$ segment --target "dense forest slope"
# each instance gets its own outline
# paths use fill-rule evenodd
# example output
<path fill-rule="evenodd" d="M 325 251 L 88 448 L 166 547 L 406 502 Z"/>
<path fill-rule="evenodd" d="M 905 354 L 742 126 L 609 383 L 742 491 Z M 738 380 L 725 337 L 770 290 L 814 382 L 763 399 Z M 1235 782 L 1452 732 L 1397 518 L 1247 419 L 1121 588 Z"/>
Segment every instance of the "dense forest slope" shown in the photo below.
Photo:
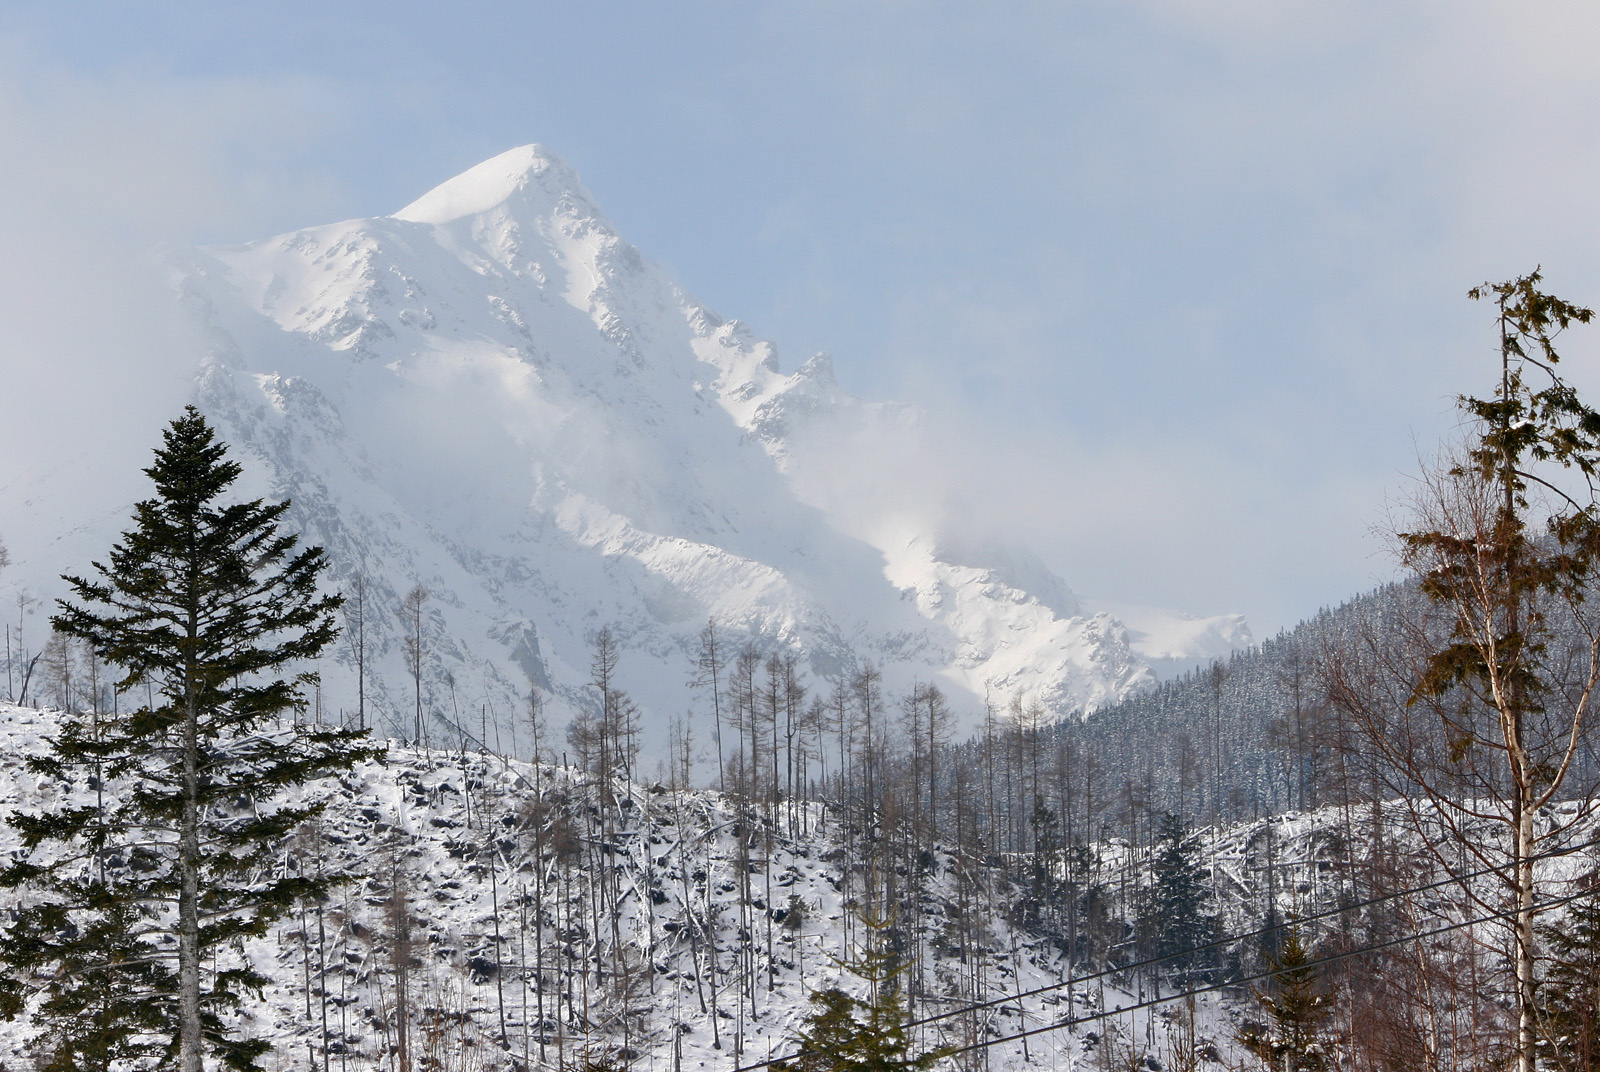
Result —
<path fill-rule="evenodd" d="M 1395 583 L 1355 597 L 1263 642 L 1103 708 L 1086 720 L 1064 723 L 1050 732 L 1052 739 L 1104 772 L 1105 794 L 1136 792 L 1155 810 L 1175 812 L 1196 819 L 1220 815 L 1236 820 L 1317 808 L 1338 799 L 1351 774 L 1341 753 L 1338 721 L 1326 702 L 1327 661 L 1353 634 L 1411 606 L 1417 598 L 1413 588 Z"/>

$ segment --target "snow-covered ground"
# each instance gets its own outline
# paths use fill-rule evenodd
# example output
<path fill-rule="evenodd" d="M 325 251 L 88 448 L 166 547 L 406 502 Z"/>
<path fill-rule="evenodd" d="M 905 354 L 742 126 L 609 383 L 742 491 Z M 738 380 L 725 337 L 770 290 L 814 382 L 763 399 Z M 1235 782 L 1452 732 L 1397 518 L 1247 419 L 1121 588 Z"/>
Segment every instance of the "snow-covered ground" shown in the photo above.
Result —
<path fill-rule="evenodd" d="M 837 984 L 860 993 L 864 984 L 838 967 L 859 954 L 865 928 L 852 905 L 861 894 L 858 866 L 836 841 L 837 822 L 815 803 L 756 835 L 753 854 L 739 847 L 751 814 L 712 791 L 618 785 L 614 826 L 601 827 L 593 787 L 569 768 L 531 765 L 482 753 L 431 752 L 392 747 L 384 758 L 304 790 L 330 804 L 320 824 L 284 845 L 283 866 L 342 870 L 354 876 L 324 907 L 288 916 L 242 951 L 274 982 L 238 1025 L 272 1038 L 280 1067 L 306 1068 L 310 1051 L 322 1055 L 324 998 L 334 1067 L 389 1068 L 393 1049 L 395 890 L 411 919 L 416 962 L 412 972 L 413 1053 L 455 1054 L 443 1067 L 505 1068 L 526 1049 L 537 1061 L 541 1033 L 547 1065 L 626 1045 L 633 1069 L 729 1069 L 787 1051 L 813 990 Z M 1010 921 L 1020 894 L 990 869 L 941 849 L 930 865 L 920 898 L 926 999 L 911 1010 L 919 1018 L 975 996 L 989 1001 L 1063 982 L 1068 971 L 1058 944 Z M 56 727 L 52 712 L 0 706 L 0 814 L 89 792 L 44 781 L 22 766 Z M 987 1008 L 980 1016 L 918 1032 L 926 1046 L 961 1041 L 965 1031 L 990 1039 L 1065 1017 L 1070 1006 L 1063 990 Z M 1066 1030 L 1029 1039 L 1027 1062 L 1067 1068 L 1097 1024 L 1075 1038 Z M 1078 1015 L 1136 1000 L 1110 980 L 1077 986 L 1070 1007 Z M 29 1028 L 26 1020 L 0 1025 L 0 1049 L 11 1068 L 23 1063 Z M 952 951 L 949 934 L 958 903 L 968 904 L 975 936 L 965 964 Z M 988 1068 L 1022 1067 L 1022 1043 L 991 1047 Z M 741 997 L 738 968 L 744 957 L 755 986 Z M 0 852 L 17 844 L 10 828 L 0 828 Z M 957 871 L 971 878 L 964 902 L 957 892 Z M 546 1006 L 543 1032 L 538 1031 L 541 982 Z M 603 887 L 615 878 L 615 909 Z M 503 1008 L 507 1045 L 499 1044 Z"/>
<path fill-rule="evenodd" d="M 839 966 L 859 956 L 866 941 L 861 845 L 840 840 L 840 819 L 819 802 L 767 812 L 711 791 L 617 781 L 607 803 L 594 783 L 570 767 L 530 764 L 478 751 L 422 751 L 391 744 L 384 757 L 300 791 L 329 805 L 321 821 L 283 844 L 282 866 L 349 874 L 330 901 L 290 915 L 240 951 L 273 981 L 237 1026 L 273 1039 L 278 1068 L 307 1068 L 324 1053 L 342 1070 L 393 1067 L 397 919 L 411 921 L 411 1053 L 437 1059 L 439 1068 L 510 1068 L 524 1056 L 553 1068 L 604 1052 L 623 1053 L 634 1070 L 732 1069 L 788 1052 L 813 990 L 838 984 L 861 994 L 864 984 Z M 1070 975 L 1062 938 L 1029 921 L 1048 911 L 989 860 L 943 845 L 923 857 L 896 909 L 915 936 L 916 1019 L 977 1001 L 993 1003 L 980 1012 L 916 1029 L 923 1046 L 972 1043 L 1133 1005 L 1151 996 L 1148 977 Z M 1309 919 L 1364 897 L 1374 867 L 1402 886 L 1436 881 L 1439 871 L 1417 850 L 1401 804 L 1349 812 L 1334 808 L 1203 832 L 1198 849 L 1222 933 L 1252 933 L 1275 904 L 1280 919 Z M 1052 1030 L 957 1059 L 954 1068 L 1101 1067 L 1107 1049 L 1134 1046 L 1170 1066 L 1185 1008 L 1181 1002 Z M 0 705 L 0 815 L 90 797 L 87 785 L 60 785 L 25 768 L 58 725 L 53 712 Z M 1151 877 L 1149 852 L 1114 837 L 1092 847 L 1094 876 L 1119 913 L 1132 913 Z M 1255 1007 L 1246 993 L 1202 995 L 1195 1008 L 1197 1047 L 1236 1058 L 1235 1031 Z M 1423 929 L 1465 918 L 1462 898 L 1447 886 L 1409 899 L 1401 926 Z M 1541 889 L 1558 894 L 1597 860 L 1593 846 L 1541 863 Z M 26 1061 L 26 1019 L 0 1026 L 0 1059 L 13 1068 Z M 1463 946 L 1492 961 L 1505 929 L 1490 923 L 1474 930 Z M 1315 944 L 1358 917 L 1354 914 L 1307 925 Z M 1236 969 L 1248 969 L 1255 945 L 1244 941 L 1228 950 Z M 16 848 L 13 830 L 0 825 L 0 854 Z M 1476 888 L 1491 904 L 1498 895 L 1487 877 Z M 1580 848 L 1594 826 L 1584 822 L 1571 837 Z M 1541 817 L 1558 823 L 1570 806 Z"/>

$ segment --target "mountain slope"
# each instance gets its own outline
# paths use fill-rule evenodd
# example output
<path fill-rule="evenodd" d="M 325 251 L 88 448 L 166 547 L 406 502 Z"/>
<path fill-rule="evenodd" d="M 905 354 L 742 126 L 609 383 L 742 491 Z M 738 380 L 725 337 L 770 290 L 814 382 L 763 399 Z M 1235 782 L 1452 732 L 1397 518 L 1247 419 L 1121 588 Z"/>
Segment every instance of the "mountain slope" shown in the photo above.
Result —
<path fill-rule="evenodd" d="M 178 258 L 179 288 L 206 341 L 195 396 L 247 463 L 255 493 L 293 497 L 295 523 L 329 550 L 336 585 L 365 591 L 369 716 L 397 732 L 411 725 L 412 690 L 396 611 L 406 591 L 425 588 L 422 689 L 430 735 L 459 735 L 464 724 L 494 724 L 514 747 L 530 682 L 555 699 L 557 725 L 586 703 L 590 646 L 599 628 L 611 627 L 624 655 L 620 681 L 647 710 L 646 735 L 656 741 L 692 698 L 684 690 L 706 621 L 715 618 L 730 646 L 802 653 L 814 678 L 836 677 L 867 661 L 882 664 L 890 687 L 936 679 L 969 717 L 985 693 L 1025 692 L 1059 713 L 1093 709 L 1151 683 L 1149 663 L 1116 617 L 1083 611 L 1066 585 L 1024 552 L 992 548 L 976 554 L 893 513 L 893 470 L 876 471 L 872 443 L 914 444 L 919 415 L 903 406 L 857 401 L 840 388 L 822 354 L 786 374 L 773 346 L 695 302 L 613 230 L 571 170 L 539 146 L 508 151 L 443 184 L 391 216 L 323 225 L 239 247 L 193 251 Z M 323 668 L 327 705 L 354 707 L 356 651 L 348 642 Z M 877 510 L 843 512 L 830 497 L 845 469 L 887 501 Z M 1229 617 L 1200 623 L 1194 650 L 1249 641 L 1240 621 Z"/>
<path fill-rule="evenodd" d="M 1494 875 L 1477 875 L 1471 898 L 1448 882 L 1418 842 L 1405 805 L 1378 802 L 1214 827 L 1197 835 L 1192 860 L 1223 943 L 1193 1005 L 1184 1000 L 1183 969 L 1171 965 L 1160 984 L 1139 969 L 1152 887 L 1161 877 L 1163 846 L 1111 836 L 1047 863 L 1034 853 L 996 855 L 975 845 L 903 837 L 905 828 L 866 835 L 854 810 L 827 799 L 768 802 L 590 775 L 572 766 L 527 763 L 484 752 L 401 748 L 392 742 L 381 757 L 254 807 L 323 802 L 327 810 L 283 840 L 280 867 L 347 876 L 329 899 L 298 906 L 262 935 L 218 951 L 218 968 L 245 957 L 270 981 L 230 1022 L 275 1046 L 267 1067 L 395 1067 L 397 1023 L 406 1020 L 416 1064 L 463 1070 L 577 1066 L 604 1053 L 628 1069 L 732 1069 L 787 1052 L 815 990 L 836 985 L 862 994 L 865 982 L 842 968 L 871 943 L 870 904 L 884 905 L 905 988 L 917 1046 L 993 1044 L 940 1068 L 1117 1067 L 1180 1067 L 1173 1057 L 1208 1050 L 1219 1067 L 1240 1067 L 1236 1031 L 1257 1009 L 1246 986 L 1213 993 L 1207 982 L 1259 977 L 1273 936 L 1259 931 L 1294 919 L 1313 949 L 1338 955 L 1322 976 L 1342 1034 L 1356 1016 L 1461 1018 L 1463 1008 L 1447 1001 L 1425 1011 L 1416 979 L 1441 966 L 1471 964 L 1472 1012 L 1493 1017 L 1505 942 L 1492 917 L 1505 892 Z M 83 806 L 128 789 L 118 778 L 61 780 L 27 766 L 59 730 L 60 713 L 0 704 L 0 817 Z M 1594 873 L 1594 818 L 1569 801 L 1553 806 L 1540 822 L 1576 822 L 1565 849 L 1538 864 L 1540 898 L 1567 897 Z M 8 1067 L 28 1066 L 35 1025 L 27 1015 L 0 1023 L 0 1057 Z M 22 856 L 17 829 L 0 821 L 0 856 Z M 1477 823 L 1468 834 L 1491 843 L 1494 823 Z M 403 1014 L 395 995 L 403 973 L 411 994 Z M 170 908 L 151 906 L 158 934 Z M 1424 947 L 1402 942 L 1407 933 L 1429 937 Z M 1446 929 L 1476 917 L 1476 930 Z M 128 864 L 113 852 L 110 873 Z"/>

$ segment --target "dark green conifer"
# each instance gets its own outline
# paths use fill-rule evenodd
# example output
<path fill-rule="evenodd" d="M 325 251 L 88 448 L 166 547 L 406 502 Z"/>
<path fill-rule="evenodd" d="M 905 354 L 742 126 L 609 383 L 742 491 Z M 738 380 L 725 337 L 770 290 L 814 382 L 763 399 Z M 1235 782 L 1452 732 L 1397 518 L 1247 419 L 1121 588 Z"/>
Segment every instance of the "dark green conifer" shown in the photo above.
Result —
<path fill-rule="evenodd" d="M 1280 951 L 1269 959 L 1274 972 L 1267 987 L 1256 992 L 1257 1001 L 1271 1022 L 1248 1024 L 1238 1037 L 1241 1044 L 1259 1059 L 1270 1072 L 1324 1072 L 1337 1066 L 1324 1031 L 1324 1024 L 1333 1009 L 1321 982 L 1321 975 L 1304 943 L 1298 927 L 1291 926 L 1283 935 Z"/>
<path fill-rule="evenodd" d="M 942 1048 L 916 1054 L 905 1025 L 907 1019 L 898 979 L 904 968 L 889 939 L 890 922 L 881 919 L 863 918 L 869 941 L 858 957 L 844 964 L 845 969 L 867 984 L 867 997 L 859 998 L 836 986 L 811 994 L 812 1007 L 795 1042 L 799 1053 L 792 1060 L 773 1063 L 773 1072 L 924 1072 L 950 1053 Z"/>
<path fill-rule="evenodd" d="M 1600 883 L 1596 883 L 1583 898 L 1573 902 L 1558 924 L 1543 924 L 1538 932 L 1545 945 L 1548 966 L 1539 988 L 1540 1050 L 1545 1063 L 1553 1068 L 1575 1072 L 1600 1072 Z"/>
<path fill-rule="evenodd" d="M 1163 959 L 1163 971 L 1179 983 L 1191 981 L 1212 970 L 1216 963 L 1215 951 L 1207 948 L 1217 937 L 1217 918 L 1207 912 L 1210 896 L 1200 858 L 1200 843 L 1177 815 L 1164 815 L 1159 830 L 1159 847 L 1152 863 L 1152 885 L 1139 929 L 1150 952 Z"/>
<path fill-rule="evenodd" d="M 191 406 L 169 426 L 148 470 L 157 494 L 135 506 L 134 523 L 90 578 L 66 577 L 76 599 L 61 601 L 54 628 L 84 641 L 118 673 L 118 693 L 153 701 L 116 717 L 67 715 L 49 753 L 30 765 L 62 787 L 90 786 L 96 799 L 11 818 L 26 851 L 0 878 L 18 897 L 18 916 L 0 937 L 5 962 L 4 1011 L 14 1016 L 36 992 L 46 1061 L 58 1069 L 96 1068 L 161 1051 L 183 1072 L 201 1072 L 207 1052 L 234 1069 L 253 1069 L 269 1043 L 230 1032 L 223 1017 L 267 980 L 230 948 L 264 930 L 299 898 L 318 895 L 327 882 L 276 867 L 284 836 L 322 810 L 318 804 L 283 803 L 284 791 L 374 755 L 356 732 L 288 721 L 306 705 L 300 691 L 315 678 L 305 667 L 336 636 L 334 614 L 341 600 L 316 590 L 324 552 L 278 530 L 289 503 L 223 501 L 241 471 L 202 416 Z"/>
<path fill-rule="evenodd" d="M 141 941 L 138 905 L 117 885 L 89 879 L 77 882 L 63 880 L 54 885 L 52 901 L 23 910 L 5 940 L 5 955 L 13 972 L 36 976 L 42 985 L 36 1020 L 41 1029 L 34 1046 L 40 1072 L 74 1072 L 149 1065 L 168 1045 L 162 1034 L 172 1015 L 173 972 L 165 962 L 151 957 L 149 948 Z M 25 993 L 12 979 L 6 994 L 7 1015 L 18 1013 Z"/>

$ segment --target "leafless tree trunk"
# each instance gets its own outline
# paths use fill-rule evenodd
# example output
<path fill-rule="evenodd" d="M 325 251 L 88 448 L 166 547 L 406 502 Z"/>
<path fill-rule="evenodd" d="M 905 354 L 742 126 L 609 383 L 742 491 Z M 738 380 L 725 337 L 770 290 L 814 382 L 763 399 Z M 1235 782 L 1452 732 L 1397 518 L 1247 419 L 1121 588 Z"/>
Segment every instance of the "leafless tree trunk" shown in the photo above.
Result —
<path fill-rule="evenodd" d="M 365 634 L 365 578 L 358 575 L 355 580 L 353 597 L 345 602 L 344 610 L 349 627 L 348 631 L 356 661 L 358 693 L 357 725 L 359 729 L 366 730 L 364 694 L 366 653 Z"/>
<path fill-rule="evenodd" d="M 713 702 L 713 739 L 717 752 L 718 788 L 720 792 L 727 793 L 722 736 L 721 675 L 723 668 L 722 655 L 714 618 L 709 620 L 701 635 L 701 646 L 697 668 L 697 682 L 711 687 Z"/>
<path fill-rule="evenodd" d="M 200 786 L 198 683 L 195 657 L 190 655 L 185 662 L 184 712 L 181 730 L 181 799 L 178 838 L 179 897 L 177 934 L 180 1035 L 178 1060 L 180 1072 L 203 1072 L 199 930 L 199 872 L 201 856 L 198 802 Z M 199 633 L 198 615 L 192 611 L 185 625 L 192 646 Z"/>
<path fill-rule="evenodd" d="M 403 642 L 409 670 L 413 678 L 415 702 L 414 726 L 416 742 L 420 745 L 424 739 L 424 727 L 421 698 L 421 680 L 424 655 L 422 623 L 422 605 L 428 597 L 428 591 L 420 584 L 416 584 L 402 600 L 401 613 L 402 622 L 409 631 Z"/>
<path fill-rule="evenodd" d="M 389 927 L 390 957 L 394 980 L 395 1048 L 398 1072 L 411 1072 L 410 1038 L 411 994 L 411 973 L 414 955 L 411 931 L 411 915 L 406 888 L 407 880 L 399 861 L 398 845 L 389 868 L 390 887 L 387 908 L 387 922 Z"/>

